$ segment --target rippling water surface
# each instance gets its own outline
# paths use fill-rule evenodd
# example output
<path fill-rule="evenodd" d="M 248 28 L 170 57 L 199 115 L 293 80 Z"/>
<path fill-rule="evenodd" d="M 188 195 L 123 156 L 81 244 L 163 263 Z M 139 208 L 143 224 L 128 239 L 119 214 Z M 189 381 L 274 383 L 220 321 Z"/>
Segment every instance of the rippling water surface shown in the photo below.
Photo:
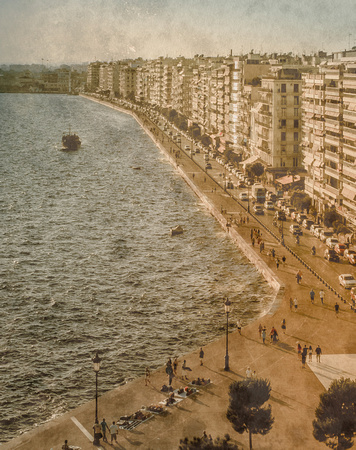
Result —
<path fill-rule="evenodd" d="M 158 367 L 170 356 L 181 355 L 220 336 L 224 331 L 223 295 L 235 302 L 231 322 L 239 316 L 246 322 L 264 312 L 272 298 L 272 292 L 255 270 L 239 252 L 136 122 L 131 117 L 80 97 L 54 95 L 0 94 L 0 207 L 1 211 L 0 264 L 0 294 L 2 314 L 0 340 L 0 412 L 1 442 L 5 441 L 94 397 L 95 385 L 91 359 L 95 350 L 99 350 L 103 359 L 100 380 L 101 393 L 142 374 L 145 366 Z M 59 150 L 62 132 L 70 126 L 82 139 L 82 147 L 78 152 L 66 153 Z M 181 224 L 186 231 L 182 236 L 169 237 L 169 228 Z"/>

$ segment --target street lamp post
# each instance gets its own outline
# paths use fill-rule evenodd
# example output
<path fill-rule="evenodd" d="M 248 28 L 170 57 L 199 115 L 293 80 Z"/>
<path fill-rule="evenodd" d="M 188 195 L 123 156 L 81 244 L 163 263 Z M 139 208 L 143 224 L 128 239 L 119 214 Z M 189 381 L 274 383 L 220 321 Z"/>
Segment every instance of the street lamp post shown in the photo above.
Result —
<path fill-rule="evenodd" d="M 96 394 L 95 398 L 96 402 L 95 415 L 95 424 L 98 424 L 98 375 L 100 368 L 101 359 L 98 354 L 98 352 L 97 351 L 95 356 L 92 360 L 94 365 L 94 369 L 96 376 Z M 94 439 L 93 444 L 96 445 L 100 445 L 100 441 L 98 437 L 97 433 L 94 432 Z"/>
<path fill-rule="evenodd" d="M 226 300 L 224 303 L 225 311 L 227 320 L 226 329 L 226 346 L 225 365 L 224 370 L 227 371 L 229 371 L 229 363 L 228 344 L 228 323 L 230 308 L 231 303 L 227 297 Z"/>
<path fill-rule="evenodd" d="M 250 213 L 250 203 L 249 188 L 249 184 L 247 184 L 248 194 L 248 213 Z"/>

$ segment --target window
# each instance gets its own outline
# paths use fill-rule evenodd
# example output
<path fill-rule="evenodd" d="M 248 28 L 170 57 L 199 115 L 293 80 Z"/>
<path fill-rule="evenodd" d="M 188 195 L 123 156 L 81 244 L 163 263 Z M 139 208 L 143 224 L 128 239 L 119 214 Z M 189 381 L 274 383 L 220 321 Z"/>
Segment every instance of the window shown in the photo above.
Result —
<path fill-rule="evenodd" d="M 294 96 L 294 105 L 299 105 L 299 96 Z"/>
<path fill-rule="evenodd" d="M 294 84 L 294 92 L 297 93 L 299 92 L 299 85 L 298 84 Z"/>
<path fill-rule="evenodd" d="M 294 120 L 294 128 L 299 128 L 299 120 Z"/>
<path fill-rule="evenodd" d="M 281 135 L 281 141 L 286 141 L 286 132 L 282 132 Z"/>
<path fill-rule="evenodd" d="M 286 109 L 284 108 L 282 108 L 281 113 L 281 117 L 285 118 L 286 116 Z"/>
<path fill-rule="evenodd" d="M 282 93 L 286 93 L 286 84 L 281 84 L 281 91 Z"/>
<path fill-rule="evenodd" d="M 299 108 L 294 108 L 294 116 L 297 117 L 299 116 Z"/>
<path fill-rule="evenodd" d="M 298 141 L 299 139 L 299 133 L 298 132 L 294 132 L 294 141 Z"/>
<path fill-rule="evenodd" d="M 298 165 L 298 158 L 293 158 L 293 167 L 297 167 Z"/>
<path fill-rule="evenodd" d="M 282 168 L 283 164 L 283 160 L 284 159 L 280 158 L 280 165 Z"/>
<path fill-rule="evenodd" d="M 293 151 L 294 153 L 298 153 L 299 151 L 299 144 L 295 144 L 293 147 Z"/>
<path fill-rule="evenodd" d="M 282 119 L 281 122 L 281 127 L 286 127 L 286 119 Z"/>
<path fill-rule="evenodd" d="M 286 147 L 285 146 L 281 146 L 281 152 L 282 154 L 286 153 Z"/>
<path fill-rule="evenodd" d="M 286 105 L 287 103 L 287 97 L 286 96 L 282 96 L 281 99 L 281 105 Z"/>

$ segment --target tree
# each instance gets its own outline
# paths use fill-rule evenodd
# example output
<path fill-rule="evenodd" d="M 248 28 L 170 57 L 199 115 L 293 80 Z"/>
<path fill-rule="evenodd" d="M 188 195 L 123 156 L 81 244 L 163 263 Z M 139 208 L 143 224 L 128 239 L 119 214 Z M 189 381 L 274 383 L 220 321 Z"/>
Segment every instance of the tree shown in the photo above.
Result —
<path fill-rule="evenodd" d="M 250 171 L 257 177 L 261 177 L 264 172 L 264 166 L 260 163 L 256 162 L 251 166 Z"/>
<path fill-rule="evenodd" d="M 230 385 L 229 392 L 230 401 L 227 413 L 227 418 L 232 424 L 234 430 L 241 434 L 248 430 L 249 434 L 249 441 L 250 449 L 252 449 L 252 434 L 260 434 L 265 435 L 270 431 L 274 422 L 271 412 L 271 406 L 269 405 L 263 409 L 262 406 L 269 398 L 271 389 L 269 381 L 264 379 L 249 379 L 244 381 L 235 382 Z"/>
<path fill-rule="evenodd" d="M 351 448 L 354 445 L 352 439 L 356 432 L 356 382 L 349 379 L 342 378 L 332 382 L 327 392 L 320 395 L 320 402 L 315 412 L 316 418 L 313 422 L 313 434 L 316 440 L 323 442 L 331 448 L 339 450 Z"/>
<path fill-rule="evenodd" d="M 294 206 L 299 210 L 307 210 L 307 213 L 309 213 L 312 201 L 308 194 L 298 191 L 294 191 L 292 195 L 290 200 L 292 205 Z"/>
<path fill-rule="evenodd" d="M 340 222 L 340 216 L 335 209 L 330 209 L 330 210 L 325 212 L 324 217 L 324 222 L 327 227 L 332 227 L 334 222 Z"/>
<path fill-rule="evenodd" d="M 199 438 L 195 437 L 190 441 L 186 438 L 180 442 L 179 450 L 192 450 L 196 449 L 209 450 L 238 450 L 238 447 L 234 444 L 229 442 L 230 440 L 230 435 L 225 435 L 224 439 L 216 438 L 214 442 L 212 439 L 207 437 Z"/>
<path fill-rule="evenodd" d="M 169 111 L 168 118 L 170 122 L 173 122 L 174 120 L 178 115 L 177 111 L 173 109 Z"/>

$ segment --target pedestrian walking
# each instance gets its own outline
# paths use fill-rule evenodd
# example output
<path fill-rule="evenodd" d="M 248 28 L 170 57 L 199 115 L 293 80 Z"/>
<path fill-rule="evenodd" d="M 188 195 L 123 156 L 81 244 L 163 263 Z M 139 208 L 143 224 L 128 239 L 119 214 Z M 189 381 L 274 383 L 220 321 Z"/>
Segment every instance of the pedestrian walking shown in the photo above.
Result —
<path fill-rule="evenodd" d="M 247 367 L 246 372 L 246 378 L 249 379 L 252 377 L 252 372 L 250 368 L 251 367 Z"/>
<path fill-rule="evenodd" d="M 286 330 L 286 319 L 283 319 L 282 322 L 281 327 L 283 331 L 284 334 Z"/>
<path fill-rule="evenodd" d="M 101 440 L 102 435 L 101 426 L 98 422 L 97 418 L 93 427 L 94 433 L 94 440 L 99 441 L 100 438 Z"/>
<path fill-rule="evenodd" d="M 302 349 L 302 348 L 299 342 L 297 342 L 297 351 L 299 359 L 301 357 Z"/>
<path fill-rule="evenodd" d="M 237 323 L 237 328 L 240 335 L 241 335 L 241 329 L 242 327 L 241 322 L 238 318 Z"/>
<path fill-rule="evenodd" d="M 309 362 L 312 362 L 312 356 L 313 352 L 312 347 L 310 344 L 308 350 L 309 358 Z"/>
<path fill-rule="evenodd" d="M 170 387 L 172 382 L 173 376 L 173 369 L 172 365 L 171 358 L 169 358 L 166 364 L 166 372 L 169 378 L 169 385 Z"/>
<path fill-rule="evenodd" d="M 293 307 L 293 300 L 291 296 L 289 301 L 290 311 L 292 311 Z"/>
<path fill-rule="evenodd" d="M 338 317 L 339 309 L 339 304 L 336 302 L 334 307 L 335 311 L 336 317 Z"/>
<path fill-rule="evenodd" d="M 106 423 L 105 418 L 103 418 L 103 419 L 100 425 L 101 425 L 101 431 L 103 439 L 103 441 L 107 442 L 107 439 L 106 434 L 108 430 L 109 427 L 108 426 L 107 421 Z"/>
<path fill-rule="evenodd" d="M 280 262 L 278 257 L 276 257 L 276 264 L 277 270 L 279 267 Z"/>
<path fill-rule="evenodd" d="M 299 270 L 296 275 L 297 284 L 300 284 L 302 277 L 301 273 Z"/>
<path fill-rule="evenodd" d="M 174 375 L 177 375 L 178 361 L 177 357 L 175 357 L 173 364 L 173 369 Z"/>
<path fill-rule="evenodd" d="M 260 323 L 258 328 L 260 339 L 261 337 L 261 336 L 263 328 L 261 324 Z"/>
<path fill-rule="evenodd" d="M 302 368 L 305 368 L 306 359 L 308 350 L 306 345 L 305 345 L 302 351 Z"/>
<path fill-rule="evenodd" d="M 115 423 L 115 421 L 113 421 L 111 426 L 110 427 L 111 443 L 112 445 L 113 441 L 117 442 L 118 427 Z"/>
<path fill-rule="evenodd" d="M 319 297 L 320 297 L 321 304 L 323 304 L 324 300 L 324 292 L 322 288 L 319 293 Z"/>
<path fill-rule="evenodd" d="M 286 258 L 284 255 L 282 258 L 283 265 L 285 265 L 286 259 Z"/>
<path fill-rule="evenodd" d="M 293 301 L 294 305 L 294 311 L 297 312 L 298 306 L 298 301 L 296 297 L 295 297 Z"/>
<path fill-rule="evenodd" d="M 200 361 L 200 365 L 203 365 L 204 352 L 202 346 L 200 349 L 199 355 Z"/>
<path fill-rule="evenodd" d="M 312 304 L 314 304 L 315 292 L 314 293 L 313 289 L 311 289 L 310 294 L 310 299 Z"/>
<path fill-rule="evenodd" d="M 253 248 L 255 244 L 255 239 L 256 238 L 252 237 L 251 241 L 252 243 Z"/>
<path fill-rule="evenodd" d="M 146 367 L 145 372 L 145 386 L 147 386 L 150 382 L 150 371 L 149 367 Z"/>
<path fill-rule="evenodd" d="M 266 334 L 266 327 L 264 327 L 262 331 L 262 338 L 263 344 L 265 344 Z"/>
<path fill-rule="evenodd" d="M 63 445 L 62 446 L 62 450 L 70 450 L 70 448 L 68 444 L 68 440 L 65 440 Z"/>
<path fill-rule="evenodd" d="M 317 363 L 318 361 L 320 364 L 320 359 L 322 352 L 322 351 L 319 345 L 318 345 L 316 349 L 315 350 Z"/>
<path fill-rule="evenodd" d="M 255 370 L 254 370 L 251 376 L 252 379 L 256 379 L 257 378 L 257 374 Z"/>

